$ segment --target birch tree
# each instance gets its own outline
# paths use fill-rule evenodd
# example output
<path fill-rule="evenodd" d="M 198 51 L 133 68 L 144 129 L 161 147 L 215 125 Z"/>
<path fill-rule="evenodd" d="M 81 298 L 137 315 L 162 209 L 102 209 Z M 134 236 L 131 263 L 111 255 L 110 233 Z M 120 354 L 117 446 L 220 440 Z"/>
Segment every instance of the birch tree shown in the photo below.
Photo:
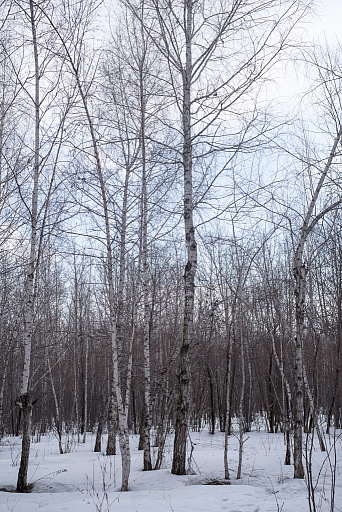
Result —
<path fill-rule="evenodd" d="M 196 234 L 195 208 L 210 198 L 214 202 L 213 187 L 226 172 L 237 149 L 255 140 L 256 133 L 254 129 L 258 123 L 256 112 L 247 114 L 246 105 L 258 88 L 267 72 L 286 48 L 294 25 L 302 15 L 302 6 L 290 1 L 280 7 L 277 2 L 243 2 L 239 0 L 216 3 L 190 0 L 178 1 L 151 0 L 145 3 L 145 11 L 150 21 L 146 28 L 153 40 L 163 60 L 167 63 L 168 73 L 164 79 L 171 92 L 171 100 L 176 108 L 176 124 L 173 113 L 169 124 L 176 127 L 178 142 L 175 158 L 183 170 L 183 207 L 184 241 L 188 260 L 184 266 L 184 295 L 183 334 L 179 353 L 178 384 L 172 474 L 185 474 L 186 446 L 190 400 L 189 391 L 189 363 L 195 299 L 195 282 L 198 260 Z M 201 166 L 210 168 L 209 161 L 223 151 L 230 156 L 224 158 L 224 163 L 202 180 L 199 171 Z M 139 17 L 135 3 L 127 1 L 133 11 Z M 226 62 L 231 64 L 228 73 Z M 229 125 L 235 127 L 232 134 Z"/>
<path fill-rule="evenodd" d="M 36 269 L 37 253 L 38 194 L 38 183 L 40 171 L 40 78 L 39 57 L 37 36 L 36 15 L 33 0 L 27 6 L 28 12 L 24 11 L 31 26 L 31 31 L 34 65 L 34 90 L 33 94 L 34 116 L 34 144 L 33 151 L 34 155 L 33 172 L 33 180 L 30 215 L 31 219 L 31 233 L 29 247 L 29 255 L 27 277 L 25 286 L 26 298 L 26 302 L 24 308 L 24 320 L 25 324 L 24 337 L 24 361 L 21 384 L 20 397 L 17 402 L 22 411 L 23 427 L 21 459 L 17 483 L 17 491 L 22 492 L 27 490 L 27 477 L 30 446 L 31 420 L 33 402 L 30 390 L 30 377 L 31 361 L 32 339 L 34 328 L 34 281 Z"/>
<path fill-rule="evenodd" d="M 112 248 L 111 224 L 106 179 L 99 144 L 99 138 L 89 96 L 89 87 L 93 83 L 89 72 L 95 68 L 85 63 L 86 57 L 83 50 L 86 46 L 89 24 L 93 21 L 100 3 L 95 5 L 91 2 L 84 2 L 80 7 L 80 11 L 74 11 L 71 5 L 64 1 L 61 6 L 60 14 L 66 22 L 64 27 L 60 27 L 57 21 L 46 10 L 42 10 L 43 13 L 57 37 L 62 47 L 63 54 L 68 65 L 70 75 L 74 81 L 78 94 L 82 110 L 90 138 L 90 143 L 93 154 L 93 160 L 99 185 L 102 214 L 104 225 L 104 243 L 106 254 L 106 273 L 108 294 L 109 316 L 112 356 L 113 383 L 118 413 L 118 430 L 122 464 L 122 476 L 121 491 L 127 491 L 131 462 L 127 416 L 120 384 L 119 363 L 119 356 L 116 319 L 114 276 L 114 264 Z"/>
<path fill-rule="evenodd" d="M 104 88 L 106 101 L 109 102 L 108 136 L 115 139 L 111 157 L 125 169 L 126 179 L 124 186 L 121 231 L 130 231 L 130 240 L 126 247 L 120 248 L 120 268 L 124 269 L 127 265 L 129 246 L 137 262 L 137 274 L 138 282 L 134 284 L 136 305 L 133 314 L 132 336 L 129 351 L 128 376 L 126 380 L 125 403 L 127 411 L 129 407 L 130 388 L 129 383 L 132 364 L 132 344 L 137 336 L 136 327 L 136 316 L 141 306 L 142 328 L 141 341 L 143 349 L 144 397 L 142 433 L 143 447 L 143 470 L 152 470 L 151 453 L 151 427 L 152 415 L 150 344 L 151 320 L 151 289 L 149 265 L 149 246 L 153 237 L 149 231 L 156 230 L 163 231 L 161 219 L 153 220 L 153 214 L 158 208 L 161 194 L 165 199 L 169 178 L 158 169 L 156 162 L 158 158 L 156 146 L 160 147 L 164 136 L 160 136 L 160 140 L 155 141 L 155 134 L 161 128 L 159 119 L 164 109 L 163 98 L 164 92 L 161 84 L 157 77 L 161 67 L 158 61 L 158 55 L 149 33 L 145 28 L 145 12 L 143 2 L 138 8 L 139 12 L 136 17 L 124 4 L 119 17 L 119 27 L 107 52 L 105 75 L 107 79 Z M 124 284 L 119 277 L 118 296 L 120 296 L 120 285 Z M 138 236 L 139 243 L 131 244 Z M 118 314 L 121 309 L 118 301 Z M 132 231 L 136 225 L 136 233 Z M 120 270 L 119 276 L 124 275 Z"/>
<path fill-rule="evenodd" d="M 65 142 L 65 130 L 70 106 L 73 102 L 73 88 L 68 89 L 64 76 L 64 60 L 59 51 L 60 46 L 54 33 L 42 13 L 42 7 L 50 14 L 53 10 L 52 4 L 47 2 L 36 3 L 30 0 L 19 0 L 15 2 L 8 2 L 0 23 L 6 23 L 7 35 L 11 33 L 11 50 L 1 37 L 4 60 L 7 70 L 8 91 L 15 91 L 15 103 L 16 115 L 12 119 L 13 127 L 10 140 L 1 148 L 1 187 L 4 191 L 4 169 L 9 170 L 7 181 L 15 192 L 17 200 L 9 203 L 13 213 L 16 209 L 20 213 L 22 221 L 20 225 L 16 223 L 13 239 L 20 239 L 26 253 L 27 266 L 25 284 L 25 300 L 22 307 L 23 325 L 23 347 L 24 359 L 21 377 L 20 392 L 17 401 L 23 421 L 23 434 L 21 460 L 16 490 L 23 493 L 28 487 L 27 476 L 32 416 L 32 408 L 35 402 L 34 393 L 35 384 L 33 374 L 36 344 L 39 337 L 36 332 L 37 310 L 36 300 L 40 285 L 39 267 L 46 234 L 58 234 L 65 216 L 64 190 L 60 158 L 62 147 Z M 8 114 L 11 103 L 2 101 L 0 137 L 3 145 L 8 135 L 3 123 L 4 115 Z"/>
<path fill-rule="evenodd" d="M 303 417 L 304 412 L 303 407 L 304 373 L 303 368 L 304 363 L 303 358 L 303 333 L 305 325 L 305 295 L 306 279 L 308 270 L 304 260 L 304 255 L 305 245 L 309 235 L 319 221 L 327 213 L 341 204 L 340 200 L 328 206 L 317 214 L 313 213 L 317 204 L 319 195 L 322 189 L 335 157 L 342 135 L 342 127 L 339 123 L 337 130 L 328 158 L 315 187 L 308 207 L 305 214 L 294 256 L 293 273 L 295 285 L 295 309 L 296 331 L 295 337 L 296 353 L 296 362 L 295 366 L 296 372 L 296 381 L 295 402 L 296 406 L 294 432 L 294 478 L 304 478 L 304 470 L 302 460 L 302 439 Z"/>
<path fill-rule="evenodd" d="M 323 95 L 324 101 L 320 102 L 325 121 L 330 128 L 331 145 L 328 155 L 323 158 L 324 165 L 309 156 L 307 160 L 308 171 L 317 170 L 317 174 L 310 177 L 312 185 L 307 206 L 303 214 L 303 221 L 300 227 L 293 257 L 293 271 L 295 302 L 295 346 L 296 350 L 295 379 L 294 455 L 294 478 L 304 478 L 304 471 L 302 459 L 302 438 L 304 409 L 303 408 L 303 396 L 306 377 L 303 356 L 303 343 L 306 314 L 306 293 L 307 277 L 309 269 L 305 260 L 305 253 L 309 236 L 327 214 L 341 205 L 339 194 L 335 187 L 331 188 L 327 198 L 323 196 L 326 187 L 331 179 L 334 184 L 334 165 L 339 158 L 342 133 L 340 87 L 341 89 L 341 77 L 336 72 L 336 63 L 330 53 L 326 57 L 317 53 L 310 55 L 309 60 L 317 73 L 315 89 L 320 90 Z M 329 195 L 338 200 L 329 199 Z M 311 396 L 311 409 L 313 401 Z"/>

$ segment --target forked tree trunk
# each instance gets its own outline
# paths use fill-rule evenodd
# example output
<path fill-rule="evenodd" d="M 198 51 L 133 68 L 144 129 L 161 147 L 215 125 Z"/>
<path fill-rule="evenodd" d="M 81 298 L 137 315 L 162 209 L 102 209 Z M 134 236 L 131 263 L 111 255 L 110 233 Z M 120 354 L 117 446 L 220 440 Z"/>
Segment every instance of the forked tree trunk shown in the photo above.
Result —
<path fill-rule="evenodd" d="M 130 168 L 126 167 L 122 208 L 120 240 L 119 273 L 116 313 L 116 323 L 115 325 L 118 350 L 122 351 L 123 312 L 124 304 L 125 265 L 126 243 L 127 213 L 127 209 L 128 189 L 130 173 Z M 108 436 L 106 454 L 108 455 L 112 455 L 116 454 L 117 406 L 114 373 L 112 375 L 111 396 L 109 404 L 108 431 Z M 130 393 L 126 391 L 126 399 Z M 128 379 L 130 375 L 128 371 Z"/>
<path fill-rule="evenodd" d="M 165 411 L 168 411 L 171 405 L 170 400 L 163 396 L 162 401 L 161 413 L 159 419 L 157 427 L 156 440 L 155 444 L 158 448 L 155 464 L 153 469 L 158 470 L 161 468 L 163 461 L 165 445 L 166 440 L 168 432 L 168 423 L 166 418 L 165 420 Z"/>
<path fill-rule="evenodd" d="M 94 452 L 97 453 L 101 452 L 101 448 L 102 442 L 101 444 L 102 439 L 103 425 L 103 418 L 101 415 L 97 428 L 96 435 L 94 448 Z"/>

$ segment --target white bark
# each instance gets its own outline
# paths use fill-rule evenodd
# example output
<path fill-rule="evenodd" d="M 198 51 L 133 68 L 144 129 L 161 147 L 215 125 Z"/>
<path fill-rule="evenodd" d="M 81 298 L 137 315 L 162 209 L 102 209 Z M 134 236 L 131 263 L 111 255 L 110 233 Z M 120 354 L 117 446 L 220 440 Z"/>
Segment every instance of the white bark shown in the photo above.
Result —
<path fill-rule="evenodd" d="M 47 358 L 48 370 L 50 377 L 51 386 L 55 407 L 56 421 L 56 428 L 58 437 L 59 449 L 60 454 L 63 454 L 62 439 L 62 427 L 60 419 L 60 413 L 58 400 L 56 391 L 52 374 L 50 362 L 49 357 Z"/>
<path fill-rule="evenodd" d="M 149 276 L 148 253 L 148 200 L 147 177 L 146 142 L 146 105 L 147 101 L 144 81 L 146 52 L 146 44 L 143 26 L 141 26 L 141 42 L 142 52 L 139 56 L 139 92 L 140 114 L 140 134 L 141 156 L 142 173 L 141 228 L 142 243 L 141 241 L 142 257 L 143 295 L 144 308 L 143 319 L 143 338 L 144 368 L 144 424 L 143 469 L 146 471 L 152 470 L 151 451 L 151 416 L 152 412 L 151 393 L 150 352 L 150 289 Z"/>
<path fill-rule="evenodd" d="M 190 377 L 189 364 L 189 350 L 192 336 L 195 292 L 195 277 L 197 269 L 197 247 L 193 215 L 194 207 L 193 203 L 192 148 L 191 121 L 191 102 L 192 68 L 193 1 L 184 1 L 185 56 L 185 63 L 182 72 L 183 89 L 182 108 L 183 148 L 184 198 L 183 204 L 184 210 L 183 216 L 184 220 L 185 240 L 188 261 L 184 270 L 184 310 L 182 343 L 180 354 L 180 363 L 177 376 L 178 382 L 175 434 L 173 458 L 172 473 L 182 475 L 186 474 L 185 462 L 186 458 L 186 445 L 189 409 L 189 381 Z"/>
<path fill-rule="evenodd" d="M 88 359 L 89 343 L 88 336 L 86 333 L 85 338 L 85 356 L 84 371 L 85 371 L 84 378 L 84 418 L 83 427 L 84 429 L 82 442 L 85 443 L 86 441 L 86 435 L 88 420 Z"/>
<path fill-rule="evenodd" d="M 4 396 L 5 386 L 7 375 L 9 360 L 9 355 L 7 355 L 6 359 L 5 359 L 3 372 L 1 381 L 0 392 L 0 440 L 1 440 L 3 433 L 3 402 Z"/>
<path fill-rule="evenodd" d="M 106 188 L 98 146 L 97 139 L 91 115 L 88 106 L 87 97 L 81 82 L 78 69 L 67 47 L 63 38 L 60 39 L 64 47 L 76 81 L 78 90 L 81 98 L 89 129 L 95 158 L 96 168 L 100 186 L 105 227 L 105 235 L 107 259 L 107 275 L 109 296 L 110 322 L 113 371 L 113 383 L 118 411 L 118 428 L 119 440 L 122 462 L 122 478 L 121 491 L 128 491 L 128 482 L 130 471 L 131 461 L 127 418 L 120 386 L 117 334 L 117 330 L 115 304 L 115 297 L 113 277 L 113 260 L 111 244 L 110 221 L 108 207 Z M 60 36 L 58 29 L 54 28 Z"/>
<path fill-rule="evenodd" d="M 34 324 L 34 280 L 36 261 L 37 229 L 38 203 L 38 185 L 40 165 L 40 99 L 39 95 L 40 87 L 40 77 L 36 26 L 34 10 L 34 2 L 30 0 L 30 16 L 32 36 L 35 76 L 35 95 L 34 99 L 35 121 L 34 156 L 34 167 L 32 197 L 31 216 L 31 231 L 30 250 L 28 270 L 26 285 L 26 302 L 24 312 L 25 321 L 24 342 L 24 363 L 21 386 L 21 395 L 28 393 L 29 387 L 31 360 L 32 339 Z"/>
<path fill-rule="evenodd" d="M 280 360 L 276 350 L 275 341 L 273 333 L 271 327 L 268 330 L 270 334 L 272 343 L 273 354 L 278 368 L 281 375 L 283 391 L 283 408 L 284 430 L 286 448 L 285 461 L 285 465 L 290 465 L 291 461 L 291 455 L 290 438 L 292 419 L 292 395 L 290 385 L 284 371 L 284 363 L 282 345 L 281 346 L 281 353 Z M 285 389 L 286 391 L 286 398 L 285 395 Z"/>
<path fill-rule="evenodd" d="M 321 451 L 326 451 L 325 445 L 322 434 L 321 430 L 318 423 L 318 419 L 314 402 L 313 396 L 310 388 L 309 385 L 305 368 L 305 365 L 303 365 L 303 377 L 304 385 L 307 396 L 309 403 L 310 412 L 317 435 L 318 438 Z"/>
<path fill-rule="evenodd" d="M 299 240 L 294 256 L 293 273 L 295 285 L 295 312 L 296 328 L 295 345 L 296 353 L 295 357 L 296 361 L 295 368 L 295 397 L 296 403 L 294 423 L 294 477 L 300 479 L 304 478 L 304 471 L 302 457 L 303 415 L 304 408 L 303 403 L 303 334 L 305 314 L 305 292 L 307 269 L 303 261 L 303 256 L 306 242 L 310 233 L 319 220 L 329 211 L 341 203 L 339 201 L 324 210 L 319 214 L 313 217 L 315 207 L 319 196 L 336 153 L 337 148 L 342 136 L 342 127 L 340 126 L 335 138 L 326 164 L 314 191 L 301 228 Z"/>
<path fill-rule="evenodd" d="M 65 38 L 51 17 L 44 10 L 44 15 L 57 35 L 64 50 L 66 59 L 71 69 L 82 104 L 90 135 L 94 157 L 96 170 L 99 183 L 104 221 L 108 293 L 110 329 L 111 336 L 113 379 L 113 385 L 118 411 L 118 427 L 119 441 L 122 463 L 122 476 L 121 491 L 127 491 L 131 464 L 128 427 L 127 424 L 127 417 L 120 385 L 119 362 L 119 352 L 117 336 L 117 331 L 114 284 L 113 277 L 113 259 L 111 243 L 110 214 L 109 216 L 106 184 L 104 178 L 97 137 L 89 107 L 88 102 L 87 92 L 81 79 L 79 63 L 74 60 L 74 56 L 71 52 Z M 81 44 L 81 41 L 76 41 L 76 44 Z"/>
<path fill-rule="evenodd" d="M 239 332 L 241 367 L 242 376 L 240 397 L 239 404 L 239 453 L 237 474 L 236 479 L 241 479 L 242 465 L 243 448 L 244 440 L 243 442 L 244 428 L 244 423 L 243 406 L 245 391 L 246 376 L 245 367 L 245 349 L 244 344 L 245 344 L 243 332 L 242 315 L 241 306 L 240 304 L 239 325 Z"/>
<path fill-rule="evenodd" d="M 143 161 L 142 159 L 143 171 L 142 184 L 143 206 L 142 218 L 143 216 L 142 227 L 143 245 L 142 249 L 143 253 L 142 257 L 143 263 L 143 285 L 144 307 L 143 332 L 144 366 L 144 398 L 145 402 L 144 435 L 144 470 L 152 470 L 151 453 L 151 442 L 150 438 L 152 406 L 151 401 L 151 385 L 150 362 L 150 303 L 149 298 L 150 294 L 149 287 L 148 245 L 147 236 L 147 189 L 146 166 L 145 144 L 142 140 Z M 144 125 L 144 121 L 142 121 L 142 129 Z"/>
<path fill-rule="evenodd" d="M 228 459 L 228 450 L 229 434 L 230 426 L 231 404 L 231 385 L 232 375 L 231 377 L 232 369 L 233 343 L 233 338 L 230 334 L 230 327 L 228 311 L 228 301 L 226 296 L 224 301 L 225 317 L 225 322 L 227 335 L 228 347 L 228 356 L 227 373 L 226 396 L 226 415 L 225 426 L 224 459 L 224 478 L 229 481 L 230 477 Z"/>
<path fill-rule="evenodd" d="M 24 307 L 24 319 L 25 323 L 24 336 L 24 361 L 20 393 L 18 404 L 22 408 L 23 424 L 22 452 L 17 484 L 17 491 L 22 492 L 27 490 L 27 479 L 30 445 L 31 420 L 32 410 L 32 398 L 30 394 L 30 382 L 32 339 L 34 327 L 34 282 L 37 256 L 36 252 L 37 240 L 38 200 L 38 190 L 40 166 L 40 76 L 35 13 L 33 0 L 29 0 L 29 6 L 34 62 L 34 75 L 35 87 L 34 101 L 35 121 L 33 186 L 32 193 L 31 218 L 31 230 L 30 249 L 28 269 L 26 284 L 26 301 Z"/>

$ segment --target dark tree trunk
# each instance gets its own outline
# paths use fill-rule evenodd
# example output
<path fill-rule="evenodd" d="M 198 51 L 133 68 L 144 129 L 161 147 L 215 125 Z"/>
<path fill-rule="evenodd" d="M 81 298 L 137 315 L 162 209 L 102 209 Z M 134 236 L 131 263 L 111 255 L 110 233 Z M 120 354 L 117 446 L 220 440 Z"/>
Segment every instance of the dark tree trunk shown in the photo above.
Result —
<path fill-rule="evenodd" d="M 214 436 L 215 432 L 215 413 L 214 396 L 214 392 L 212 378 L 211 372 L 209 366 L 207 366 L 208 378 L 210 393 L 210 429 L 209 434 Z"/>
<path fill-rule="evenodd" d="M 22 424 L 23 428 L 22 449 L 20 466 L 18 475 L 17 486 L 17 492 L 27 492 L 28 490 L 27 475 L 28 471 L 30 448 L 31 420 L 32 414 L 32 398 L 28 393 L 21 396 L 19 400 L 19 404 L 21 408 L 22 414 Z"/>
<path fill-rule="evenodd" d="M 144 402 L 143 408 L 141 414 L 139 430 L 139 435 L 140 435 L 139 439 L 138 450 L 140 451 L 144 449 L 145 433 L 144 425 L 145 419 L 145 404 Z"/>
<path fill-rule="evenodd" d="M 108 437 L 106 451 L 106 455 L 116 455 L 116 406 L 113 392 L 109 399 L 108 422 Z"/>
<path fill-rule="evenodd" d="M 274 397 L 272 391 L 272 380 L 273 358 L 273 354 L 271 350 L 269 362 L 268 377 L 268 413 L 269 431 L 270 433 L 274 433 Z"/>

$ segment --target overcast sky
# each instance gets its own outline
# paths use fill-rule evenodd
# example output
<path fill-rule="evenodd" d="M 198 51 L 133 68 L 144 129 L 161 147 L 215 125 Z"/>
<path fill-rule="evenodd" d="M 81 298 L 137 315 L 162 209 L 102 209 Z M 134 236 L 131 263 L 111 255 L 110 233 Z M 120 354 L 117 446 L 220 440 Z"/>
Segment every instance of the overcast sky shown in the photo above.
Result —
<path fill-rule="evenodd" d="M 337 37 L 341 37 L 342 9 L 342 0 L 321 0 L 317 7 L 317 14 L 320 19 L 316 19 L 314 26 L 315 36 L 320 39 L 324 40 L 324 36 L 330 42 L 336 41 Z"/>

